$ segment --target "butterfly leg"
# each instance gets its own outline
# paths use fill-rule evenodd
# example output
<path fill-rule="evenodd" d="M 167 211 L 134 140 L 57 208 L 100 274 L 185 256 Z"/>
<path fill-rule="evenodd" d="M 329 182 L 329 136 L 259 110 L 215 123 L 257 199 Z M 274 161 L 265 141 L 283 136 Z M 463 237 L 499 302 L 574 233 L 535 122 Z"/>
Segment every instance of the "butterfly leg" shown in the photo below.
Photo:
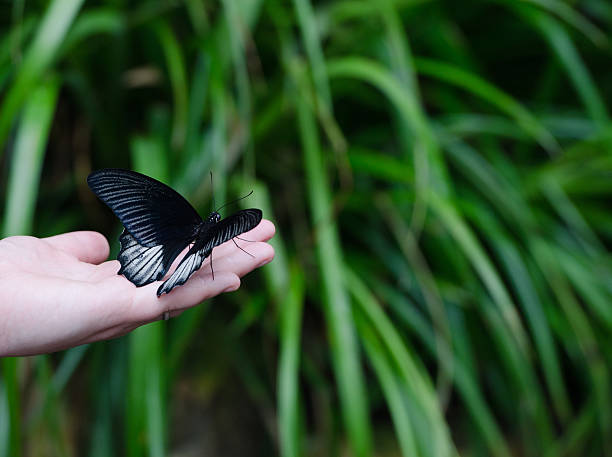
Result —
<path fill-rule="evenodd" d="M 237 247 L 244 252 L 250 256 L 254 258 L 256 256 L 254 256 L 239 246 L 236 242 L 234 238 L 232 238 L 232 240 Z"/>
<path fill-rule="evenodd" d="M 236 238 L 242 241 L 249 242 L 258 242 L 254 240 L 248 240 L 241 238 L 237 236 L 233 238 Z"/>

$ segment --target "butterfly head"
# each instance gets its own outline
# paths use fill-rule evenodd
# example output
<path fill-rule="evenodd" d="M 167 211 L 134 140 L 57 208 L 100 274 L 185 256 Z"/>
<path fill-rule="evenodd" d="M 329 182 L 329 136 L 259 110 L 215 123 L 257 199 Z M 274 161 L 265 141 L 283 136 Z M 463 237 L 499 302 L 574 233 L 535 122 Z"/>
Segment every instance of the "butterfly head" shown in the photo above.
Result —
<path fill-rule="evenodd" d="M 212 211 L 208 217 L 206 222 L 211 223 L 218 223 L 221 219 L 221 217 L 219 213 L 215 211 Z"/>

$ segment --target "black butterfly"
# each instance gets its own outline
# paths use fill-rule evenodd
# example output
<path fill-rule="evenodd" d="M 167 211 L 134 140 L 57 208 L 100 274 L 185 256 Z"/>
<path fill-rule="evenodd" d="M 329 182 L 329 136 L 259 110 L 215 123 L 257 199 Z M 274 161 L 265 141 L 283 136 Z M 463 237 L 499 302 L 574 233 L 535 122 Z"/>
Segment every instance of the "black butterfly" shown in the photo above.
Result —
<path fill-rule="evenodd" d="M 135 285 L 139 287 L 162 279 L 175 259 L 186 247 L 190 248 L 173 273 L 157 290 L 158 297 L 185 283 L 211 253 L 213 248 L 257 226 L 263 217 L 260 209 L 242 210 L 224 219 L 214 210 L 204 222 L 195 210 L 181 195 L 161 182 L 136 172 L 120 169 L 103 169 L 89 174 L 87 181 L 90 188 L 111 209 L 124 225 L 124 230 L 119 239 L 121 246 L 118 256 L 121 266 L 118 274 L 122 274 Z"/>

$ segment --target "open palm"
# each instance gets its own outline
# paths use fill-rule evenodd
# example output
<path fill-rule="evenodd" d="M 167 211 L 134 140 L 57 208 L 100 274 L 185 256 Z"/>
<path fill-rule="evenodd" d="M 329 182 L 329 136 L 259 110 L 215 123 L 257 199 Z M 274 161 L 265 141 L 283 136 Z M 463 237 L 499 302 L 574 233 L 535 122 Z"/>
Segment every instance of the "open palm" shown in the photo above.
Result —
<path fill-rule="evenodd" d="M 247 255 L 229 241 L 215 248 L 213 252 L 214 281 L 208 259 L 186 284 L 158 298 L 156 292 L 160 281 L 138 288 L 122 276 L 116 275 L 120 265 L 117 260 L 106 261 L 109 251 L 108 241 L 98 232 L 74 232 L 43 239 L 21 236 L 0 239 L 0 356 L 37 354 L 51 352 L 82 344 L 120 336 L 143 324 L 158 320 L 168 310 L 171 317 L 184 310 L 221 293 L 236 290 L 240 285 L 240 277 L 272 260 L 275 250 L 266 242 L 274 235 L 275 229 L 271 221 L 263 220 L 258 226 L 240 236 L 253 241 L 244 247 L 252 256 Z"/>

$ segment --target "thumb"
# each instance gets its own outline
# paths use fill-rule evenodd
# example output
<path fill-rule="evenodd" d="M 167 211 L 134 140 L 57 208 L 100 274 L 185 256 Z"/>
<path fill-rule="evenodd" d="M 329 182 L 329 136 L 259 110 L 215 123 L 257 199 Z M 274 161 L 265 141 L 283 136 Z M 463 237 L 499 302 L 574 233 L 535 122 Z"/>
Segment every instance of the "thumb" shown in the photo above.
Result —
<path fill-rule="evenodd" d="M 109 254 L 109 245 L 106 239 L 102 234 L 92 231 L 77 231 L 75 232 L 70 232 L 42 239 L 56 249 L 60 250 L 71 255 L 81 261 L 94 264 L 98 264 L 106 260 Z"/>

